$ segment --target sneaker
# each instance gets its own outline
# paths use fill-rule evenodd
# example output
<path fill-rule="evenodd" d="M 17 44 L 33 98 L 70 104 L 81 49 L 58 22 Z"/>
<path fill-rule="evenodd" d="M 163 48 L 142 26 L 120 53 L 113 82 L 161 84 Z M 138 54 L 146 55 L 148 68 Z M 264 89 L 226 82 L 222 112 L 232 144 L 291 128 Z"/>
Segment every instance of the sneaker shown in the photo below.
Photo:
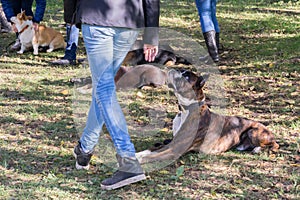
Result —
<path fill-rule="evenodd" d="M 81 144 L 79 141 L 78 144 L 74 149 L 73 154 L 76 159 L 76 169 L 83 169 L 88 170 L 89 168 L 89 163 L 91 159 L 93 152 L 94 151 L 92 151 L 88 153 L 83 152 L 82 147 L 81 149 Z"/>
<path fill-rule="evenodd" d="M 71 60 L 63 58 L 61 59 L 55 60 L 50 63 L 53 65 L 76 65 L 76 60 Z"/>
<path fill-rule="evenodd" d="M 16 51 L 20 50 L 21 46 L 21 43 L 19 39 L 16 39 L 16 40 L 13 46 L 11 46 L 11 50 Z"/>
<path fill-rule="evenodd" d="M 116 189 L 127 185 L 141 181 L 146 179 L 146 177 L 144 173 L 132 173 L 120 171 L 116 171 L 111 178 L 105 179 L 101 184 L 101 189 L 110 190 Z"/>
<path fill-rule="evenodd" d="M 70 48 L 70 46 L 65 49 L 65 54 L 63 58 L 62 56 L 62 58 L 51 62 L 52 65 L 76 65 L 76 54 L 77 46 L 74 42 Z"/>

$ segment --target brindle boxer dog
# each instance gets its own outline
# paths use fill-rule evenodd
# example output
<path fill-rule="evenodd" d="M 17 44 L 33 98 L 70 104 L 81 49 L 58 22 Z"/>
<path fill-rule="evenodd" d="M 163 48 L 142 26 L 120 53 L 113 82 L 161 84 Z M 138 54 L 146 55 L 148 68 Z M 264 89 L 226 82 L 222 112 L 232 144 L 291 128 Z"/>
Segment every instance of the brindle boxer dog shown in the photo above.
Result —
<path fill-rule="evenodd" d="M 203 88 L 208 77 L 198 77 L 192 72 L 172 70 L 168 72 L 168 86 L 173 89 L 178 99 L 178 103 L 182 109 L 180 115 L 176 115 L 177 125 L 174 131 L 174 138 L 170 143 L 154 151 L 148 150 L 143 151 L 136 154 L 137 157 L 142 164 L 158 161 L 171 160 L 178 158 L 185 153 L 192 151 L 200 152 L 208 154 L 219 154 L 235 147 L 239 150 L 244 150 L 253 149 L 253 152 L 257 153 L 263 148 L 269 147 L 273 151 L 277 151 L 279 147 L 275 140 L 275 138 L 271 131 L 267 129 L 264 125 L 258 122 L 240 117 L 234 116 L 224 116 L 211 112 L 205 102 L 205 96 L 203 90 Z"/>

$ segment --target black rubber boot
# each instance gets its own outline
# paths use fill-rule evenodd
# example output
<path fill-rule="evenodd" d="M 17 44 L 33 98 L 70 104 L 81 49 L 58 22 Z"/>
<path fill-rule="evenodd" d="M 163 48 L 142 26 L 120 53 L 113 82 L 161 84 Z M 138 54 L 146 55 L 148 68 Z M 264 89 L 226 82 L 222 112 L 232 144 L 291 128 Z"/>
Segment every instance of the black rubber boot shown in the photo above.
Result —
<path fill-rule="evenodd" d="M 207 32 L 203 33 L 205 41 L 209 54 L 214 62 L 218 62 L 219 60 L 218 50 L 216 40 L 216 32 L 214 30 Z"/>
<path fill-rule="evenodd" d="M 216 44 L 218 51 L 219 55 L 220 53 L 220 33 L 216 32 L 216 38 L 215 36 L 216 40 Z"/>
<path fill-rule="evenodd" d="M 118 170 L 114 173 L 112 177 L 104 180 L 103 182 L 102 180 L 101 187 L 102 189 L 111 190 L 119 188 L 139 181 L 147 179 L 140 164 L 136 158 L 135 157 L 131 158 L 127 157 L 121 157 L 117 154 L 117 158 L 119 166 Z"/>

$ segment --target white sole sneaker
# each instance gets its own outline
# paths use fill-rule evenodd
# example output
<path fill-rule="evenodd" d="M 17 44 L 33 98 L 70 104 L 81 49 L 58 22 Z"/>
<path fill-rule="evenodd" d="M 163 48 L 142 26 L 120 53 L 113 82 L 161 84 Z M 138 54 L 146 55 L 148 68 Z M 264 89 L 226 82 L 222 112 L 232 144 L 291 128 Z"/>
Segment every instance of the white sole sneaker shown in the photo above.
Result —
<path fill-rule="evenodd" d="M 79 162 L 76 161 L 76 166 L 75 164 L 76 169 L 81 170 L 81 169 L 88 170 L 89 170 L 89 163 L 87 166 L 83 166 L 77 163 Z M 75 158 L 76 159 L 77 159 L 77 156 L 75 152 L 73 150 L 73 154 Z"/>

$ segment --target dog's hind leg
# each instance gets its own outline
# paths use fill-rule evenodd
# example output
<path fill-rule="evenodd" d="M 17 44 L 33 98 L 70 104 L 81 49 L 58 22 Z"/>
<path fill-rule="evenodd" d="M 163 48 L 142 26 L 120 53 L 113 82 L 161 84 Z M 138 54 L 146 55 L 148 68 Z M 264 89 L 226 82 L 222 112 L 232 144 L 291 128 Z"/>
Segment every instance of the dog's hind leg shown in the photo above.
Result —
<path fill-rule="evenodd" d="M 22 43 L 21 48 L 17 53 L 19 54 L 23 54 L 26 49 L 25 44 L 24 46 Z"/>
<path fill-rule="evenodd" d="M 251 141 L 247 134 L 248 133 L 243 134 L 244 136 L 243 135 L 241 140 L 243 141 L 240 142 L 236 148 L 239 151 L 245 151 L 251 149 L 255 148 L 254 147 L 254 146 Z"/>
<path fill-rule="evenodd" d="M 34 55 L 38 55 L 38 49 L 39 45 L 37 44 L 33 44 L 33 48 L 34 52 L 33 53 Z"/>
<path fill-rule="evenodd" d="M 261 148 L 263 148 L 270 147 L 272 151 L 277 151 L 279 147 L 279 146 L 276 142 L 275 138 L 272 132 L 265 127 L 265 126 L 260 123 L 256 122 L 253 122 L 252 128 L 249 130 L 248 130 L 247 134 L 251 142 L 254 146 L 253 152 L 255 153 L 260 152 Z"/>
<path fill-rule="evenodd" d="M 66 43 L 64 42 L 60 42 L 63 41 L 63 38 L 59 37 L 61 36 L 56 36 L 51 42 L 49 45 L 49 50 L 48 48 L 47 52 L 52 52 L 54 50 L 64 48 L 66 47 Z"/>
<path fill-rule="evenodd" d="M 48 53 L 53 51 L 55 48 L 52 42 L 49 44 L 49 48 L 47 50 Z"/>

